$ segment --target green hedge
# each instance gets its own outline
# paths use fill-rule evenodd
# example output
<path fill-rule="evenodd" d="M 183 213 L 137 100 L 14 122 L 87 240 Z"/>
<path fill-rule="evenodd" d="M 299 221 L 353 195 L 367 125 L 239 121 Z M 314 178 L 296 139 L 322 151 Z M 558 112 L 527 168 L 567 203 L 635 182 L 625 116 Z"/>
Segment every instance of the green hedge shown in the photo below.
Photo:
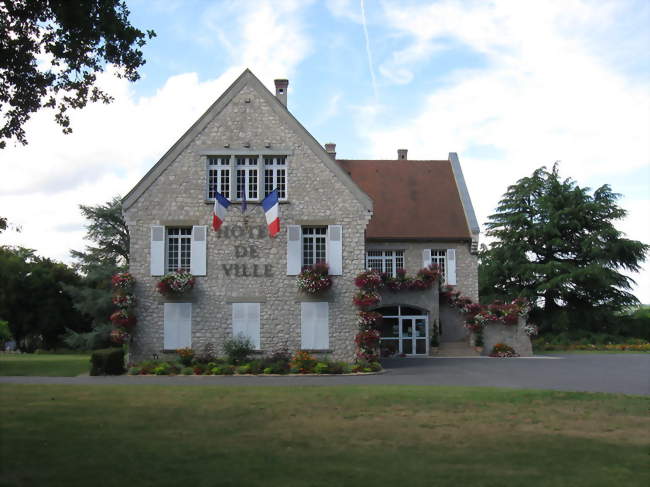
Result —
<path fill-rule="evenodd" d="M 125 373 L 124 364 L 124 352 L 122 348 L 108 348 L 93 351 L 91 358 L 91 369 L 90 374 L 91 376 L 104 375 L 121 375 Z"/>

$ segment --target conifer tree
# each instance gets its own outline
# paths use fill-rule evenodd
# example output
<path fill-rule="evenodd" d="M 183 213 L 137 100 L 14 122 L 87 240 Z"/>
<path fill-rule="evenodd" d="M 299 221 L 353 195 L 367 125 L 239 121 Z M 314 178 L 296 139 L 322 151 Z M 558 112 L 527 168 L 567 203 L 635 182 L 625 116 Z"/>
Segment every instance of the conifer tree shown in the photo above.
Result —
<path fill-rule="evenodd" d="M 530 299 L 536 305 L 533 313 L 545 331 L 577 328 L 614 332 L 616 327 L 615 313 L 627 306 L 638 304 L 636 297 L 630 293 L 633 280 L 620 271 L 638 272 L 650 246 L 641 242 L 628 239 L 614 227 L 614 222 L 625 217 L 626 211 L 615 204 L 620 195 L 611 191 L 610 185 L 603 185 L 591 194 L 589 188 L 582 188 L 571 179 L 560 179 L 557 162 L 550 171 L 543 167 L 509 187 L 487 224 L 487 235 L 496 239 L 490 248 L 484 248 L 480 256 L 480 284 L 482 297 L 507 299 L 521 295 Z"/>

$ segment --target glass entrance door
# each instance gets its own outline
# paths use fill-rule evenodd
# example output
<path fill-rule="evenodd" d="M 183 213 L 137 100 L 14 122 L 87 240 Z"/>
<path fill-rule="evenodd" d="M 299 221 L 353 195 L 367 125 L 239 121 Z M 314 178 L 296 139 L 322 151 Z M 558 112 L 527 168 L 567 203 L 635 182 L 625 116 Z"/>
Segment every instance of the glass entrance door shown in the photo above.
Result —
<path fill-rule="evenodd" d="M 427 350 L 428 336 L 427 329 L 427 322 L 425 317 L 404 317 L 399 319 L 401 320 L 400 352 L 407 355 L 427 355 Z"/>
<path fill-rule="evenodd" d="M 376 310 L 381 313 L 383 317 L 381 321 L 380 330 L 381 335 L 380 346 L 382 357 L 389 357 L 398 354 L 413 356 L 422 356 L 428 354 L 428 318 L 426 312 L 410 306 L 401 305 L 383 308 Z"/>

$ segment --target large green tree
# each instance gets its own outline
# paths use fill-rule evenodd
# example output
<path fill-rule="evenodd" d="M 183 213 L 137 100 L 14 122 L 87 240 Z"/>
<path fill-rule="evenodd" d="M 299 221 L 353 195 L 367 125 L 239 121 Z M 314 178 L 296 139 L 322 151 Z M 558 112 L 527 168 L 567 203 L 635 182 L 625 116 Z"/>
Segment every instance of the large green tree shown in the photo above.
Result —
<path fill-rule="evenodd" d="M 104 71 L 109 64 L 114 67 L 116 75 L 134 81 L 140 78 L 138 70 L 145 62 L 141 48 L 155 33 L 150 30 L 144 33 L 129 23 L 129 11 L 124 1 L 116 0 L 2 0 L 0 4 L 0 112 L 5 120 L 0 130 L 0 148 L 5 147 L 7 140 L 14 138 L 22 144 L 26 144 L 26 135 L 23 127 L 33 113 L 44 107 L 55 109 L 55 121 L 62 126 L 64 134 L 71 132 L 68 109 L 82 108 L 90 101 L 112 102 L 112 97 L 96 84 L 96 73 Z"/>
<path fill-rule="evenodd" d="M 77 331 L 85 331 L 89 329 L 89 320 L 75 309 L 69 296 L 63 292 L 62 286 L 78 284 L 80 277 L 73 269 L 59 262 L 37 256 L 33 250 L 20 247 L 0 246 L 0 290 L 0 320 L 8 321 L 11 332 L 21 350 L 30 351 L 37 347 L 51 348 L 58 345 L 60 337 L 67 328 Z"/>
<path fill-rule="evenodd" d="M 118 196 L 110 201 L 93 206 L 80 205 L 81 212 L 88 221 L 86 239 L 92 242 L 82 251 L 72 250 L 71 254 L 76 261 L 74 266 L 83 276 L 81 282 L 77 285 L 64 286 L 65 291 L 71 296 L 77 309 L 81 312 L 91 317 L 95 329 L 108 323 L 108 318 L 114 307 L 112 301 L 111 277 L 116 273 L 127 269 L 129 258 L 129 237 L 128 228 L 123 218 L 121 200 Z"/>
<path fill-rule="evenodd" d="M 639 302 L 630 291 L 634 281 L 621 271 L 638 271 L 648 251 L 648 245 L 626 238 L 613 224 L 627 214 L 616 202 L 619 196 L 606 184 L 591 193 L 589 188 L 580 187 L 571 179 L 560 179 L 557 163 L 550 171 L 543 167 L 509 187 L 487 224 L 487 235 L 495 241 L 480 253 L 480 292 L 485 299 L 503 298 L 508 299 L 520 295 L 528 297 L 535 305 L 533 314 L 546 331 L 572 327 L 604 331 L 615 331 L 614 313 Z"/>

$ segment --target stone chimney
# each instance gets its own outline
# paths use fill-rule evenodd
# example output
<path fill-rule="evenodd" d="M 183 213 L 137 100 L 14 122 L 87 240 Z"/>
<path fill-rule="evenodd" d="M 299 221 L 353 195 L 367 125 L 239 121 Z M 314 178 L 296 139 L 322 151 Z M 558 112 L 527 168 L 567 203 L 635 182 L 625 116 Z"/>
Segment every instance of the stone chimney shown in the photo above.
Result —
<path fill-rule="evenodd" d="M 397 159 L 400 160 L 407 160 L 407 154 L 408 150 L 406 149 L 398 149 L 397 154 L 398 152 Z"/>
<path fill-rule="evenodd" d="M 336 144 L 334 143 L 326 143 L 324 146 L 326 151 L 331 157 L 332 159 L 336 159 Z"/>
<path fill-rule="evenodd" d="M 287 90 L 289 82 L 287 79 L 274 79 L 276 91 L 276 96 L 281 103 L 286 107 L 287 105 Z"/>

